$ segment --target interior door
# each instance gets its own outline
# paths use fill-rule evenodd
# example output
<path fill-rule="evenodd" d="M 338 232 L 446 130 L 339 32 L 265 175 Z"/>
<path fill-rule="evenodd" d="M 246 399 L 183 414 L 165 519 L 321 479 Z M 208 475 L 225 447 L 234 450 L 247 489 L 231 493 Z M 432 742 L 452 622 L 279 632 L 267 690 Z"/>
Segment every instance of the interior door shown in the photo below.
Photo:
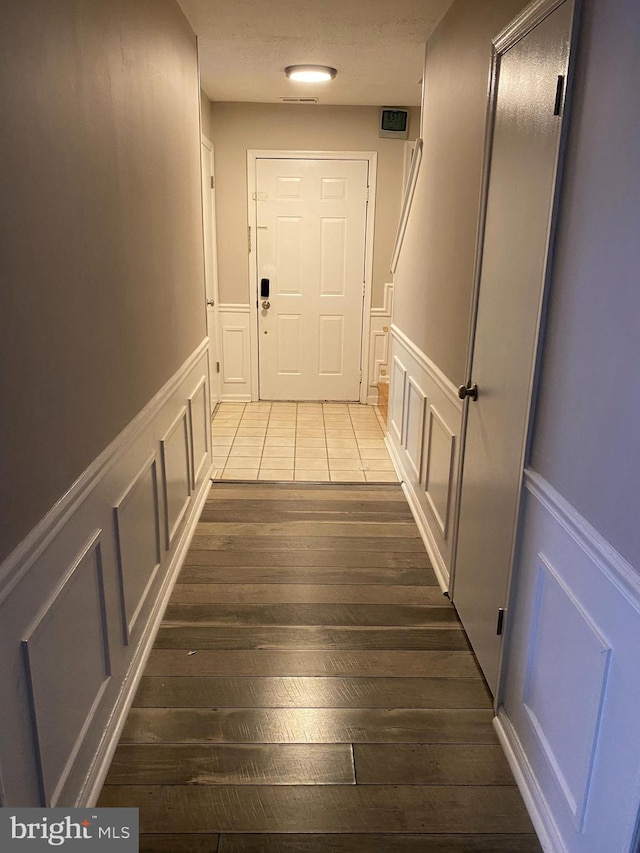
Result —
<path fill-rule="evenodd" d="M 203 136 L 201 144 L 202 183 L 205 280 L 207 331 L 209 342 L 210 405 L 212 413 L 219 399 L 217 366 L 218 362 L 217 345 L 217 319 L 216 314 L 217 292 L 217 258 L 215 212 L 215 185 L 213 144 Z"/>
<path fill-rule="evenodd" d="M 547 268 L 562 122 L 564 87 L 567 71 L 573 11 L 573 0 L 567 0 L 498 58 L 496 95 L 477 314 L 469 390 L 477 384 L 477 400 L 467 391 L 468 416 L 465 442 L 457 554 L 452 597 L 492 692 L 496 692 L 503 636 L 498 634 L 499 609 L 505 609 L 510 577 L 543 294 Z"/>
<path fill-rule="evenodd" d="M 362 160 L 258 159 L 256 165 L 259 366 L 260 399 L 276 400 L 358 400 L 360 395 L 362 327 L 364 298 L 368 163 Z"/>

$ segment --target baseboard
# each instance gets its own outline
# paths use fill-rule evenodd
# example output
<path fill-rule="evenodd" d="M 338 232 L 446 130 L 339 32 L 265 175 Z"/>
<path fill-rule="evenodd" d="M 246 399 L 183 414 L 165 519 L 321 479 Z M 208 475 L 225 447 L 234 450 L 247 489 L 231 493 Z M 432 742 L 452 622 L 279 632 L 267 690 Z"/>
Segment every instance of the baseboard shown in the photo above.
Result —
<path fill-rule="evenodd" d="M 83 788 L 74 806 L 81 808 L 90 808 L 96 805 L 134 698 L 173 589 L 185 559 L 205 502 L 211 487 L 211 481 L 214 471 L 212 466 L 206 473 L 197 501 L 193 504 L 191 516 L 181 536 L 161 590 L 157 599 L 141 640 L 124 682 L 119 696 Z"/>
<path fill-rule="evenodd" d="M 439 552 L 434 538 L 429 526 L 427 519 L 404 469 L 396 447 L 387 435 L 385 441 L 388 451 L 400 480 L 403 490 L 431 562 L 435 574 L 443 593 L 448 592 L 449 584 L 449 573 Z"/>
<path fill-rule="evenodd" d="M 494 727 L 517 784 L 541 845 L 545 853 L 568 853 L 556 826 L 546 805 L 544 798 L 515 732 L 502 706 L 493 721 Z"/>

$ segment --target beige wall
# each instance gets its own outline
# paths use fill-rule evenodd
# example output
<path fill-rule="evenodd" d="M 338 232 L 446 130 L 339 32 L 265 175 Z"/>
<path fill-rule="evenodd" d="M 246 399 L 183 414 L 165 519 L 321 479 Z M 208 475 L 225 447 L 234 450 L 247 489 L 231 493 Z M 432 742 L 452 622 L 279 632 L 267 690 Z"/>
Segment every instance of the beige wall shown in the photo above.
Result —
<path fill-rule="evenodd" d="M 384 284 L 390 280 L 389 268 L 401 201 L 404 142 L 378 137 L 379 107 L 369 107 L 282 105 L 278 104 L 214 103 L 212 109 L 216 172 L 216 195 L 218 234 L 218 260 L 220 299 L 222 303 L 248 303 L 249 299 L 247 244 L 247 180 L 246 157 L 247 149 L 378 151 L 378 188 L 375 223 L 373 305 L 382 305 Z M 412 109 L 412 130 L 414 139 L 418 131 L 418 109 Z"/>
<path fill-rule="evenodd" d="M 88 3 L 84 0 L 25 0 L 4 5 L 0 33 L 0 127 L 2 218 L 0 225 L 0 399 L 1 403 L 0 558 L 7 555 L 83 471 L 148 402 L 205 336 L 199 156 L 198 86 L 195 38 L 174 0 L 112 0 L 108 3 Z"/>
<path fill-rule="evenodd" d="M 491 40 L 526 4 L 521 0 L 494 0 L 490 3 L 479 3 L 475 0 L 456 0 L 428 43 L 427 50 L 423 120 L 424 154 L 412 211 L 396 276 L 394 323 L 456 384 L 463 382 L 467 351 L 477 222 L 478 218 Z"/>
<path fill-rule="evenodd" d="M 211 140 L 213 131 L 212 130 L 212 104 L 205 92 L 201 88 L 200 93 L 201 121 L 201 126 L 202 134 Z"/>

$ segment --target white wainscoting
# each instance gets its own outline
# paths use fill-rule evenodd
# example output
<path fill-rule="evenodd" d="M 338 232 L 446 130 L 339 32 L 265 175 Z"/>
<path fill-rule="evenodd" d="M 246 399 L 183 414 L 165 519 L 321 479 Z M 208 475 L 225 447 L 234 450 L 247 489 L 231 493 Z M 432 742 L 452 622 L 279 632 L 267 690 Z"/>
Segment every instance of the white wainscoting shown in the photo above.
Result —
<path fill-rule="evenodd" d="M 640 577 L 553 488 L 533 471 L 526 471 L 522 515 L 522 532 L 509 611 L 506 655 L 497 728 L 526 799 L 545 850 L 571 853 L 632 852 L 640 802 L 640 741 L 638 724 L 640 703 Z"/>
<path fill-rule="evenodd" d="M 453 385 L 431 361 L 397 327 L 391 325 L 391 355 L 389 405 L 389 432 L 387 440 L 390 452 L 402 479 L 404 488 L 442 588 L 448 590 L 452 556 L 453 517 L 458 487 L 457 477 L 462 413 L 462 404 Z"/>
<path fill-rule="evenodd" d="M 252 399 L 251 354 L 251 325 L 250 306 L 242 304 L 220 304 L 218 308 L 221 367 L 220 372 L 220 400 L 229 402 L 233 401 L 248 402 Z"/>
<path fill-rule="evenodd" d="M 390 330 L 393 313 L 393 283 L 386 283 L 384 289 L 384 302 L 382 307 L 372 308 L 370 314 L 370 334 L 369 353 L 367 401 L 368 405 L 375 405 L 378 400 L 377 384 L 381 381 L 389 381 L 389 352 Z"/>
<path fill-rule="evenodd" d="M 0 729 L 1 806 L 53 806 L 94 805 L 166 602 L 209 487 L 212 468 L 209 431 L 207 339 L 157 395 L 94 462 L 0 567 L 0 680 L 2 684 L 2 721 Z"/>

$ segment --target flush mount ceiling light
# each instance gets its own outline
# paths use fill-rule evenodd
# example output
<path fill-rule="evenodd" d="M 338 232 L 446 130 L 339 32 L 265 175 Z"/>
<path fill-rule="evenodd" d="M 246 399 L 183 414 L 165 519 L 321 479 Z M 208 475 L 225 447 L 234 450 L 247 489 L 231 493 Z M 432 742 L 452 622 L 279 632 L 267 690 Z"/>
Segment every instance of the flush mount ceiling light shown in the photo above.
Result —
<path fill-rule="evenodd" d="M 299 65 L 292 65 L 285 68 L 285 73 L 288 78 L 296 81 L 312 83 L 328 81 L 336 77 L 337 71 L 335 68 L 322 65 L 313 65 L 301 64 Z"/>

